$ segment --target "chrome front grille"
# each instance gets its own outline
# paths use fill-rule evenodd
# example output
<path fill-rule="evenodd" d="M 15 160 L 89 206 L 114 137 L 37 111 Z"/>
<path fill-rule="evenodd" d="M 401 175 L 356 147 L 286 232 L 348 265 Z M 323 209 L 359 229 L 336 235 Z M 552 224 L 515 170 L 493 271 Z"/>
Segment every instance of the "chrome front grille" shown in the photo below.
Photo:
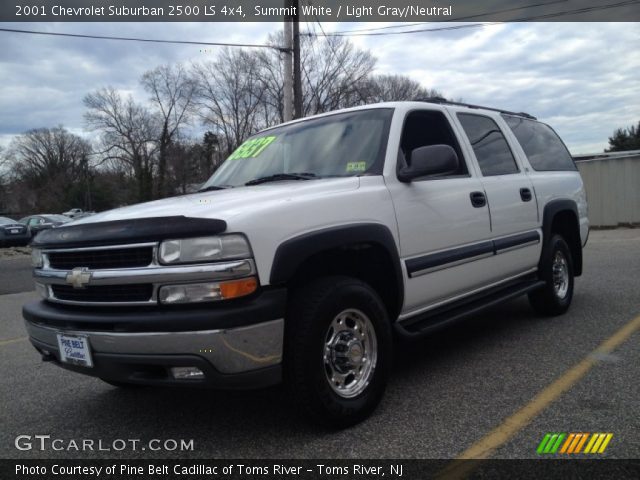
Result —
<path fill-rule="evenodd" d="M 61 249 L 42 249 L 43 267 L 34 269 L 34 274 L 37 290 L 49 301 L 71 305 L 100 306 L 146 306 L 158 304 L 157 293 L 160 286 L 174 284 L 222 281 L 256 275 L 254 259 L 243 259 L 209 263 L 177 265 L 163 265 L 158 262 L 157 255 L 158 243 L 152 243 Z"/>
<path fill-rule="evenodd" d="M 92 270 L 145 267 L 151 265 L 153 258 L 153 246 L 143 246 L 137 247 L 117 248 L 105 250 L 54 251 L 48 253 L 48 258 L 51 268 L 63 270 L 79 267 L 85 267 Z"/>

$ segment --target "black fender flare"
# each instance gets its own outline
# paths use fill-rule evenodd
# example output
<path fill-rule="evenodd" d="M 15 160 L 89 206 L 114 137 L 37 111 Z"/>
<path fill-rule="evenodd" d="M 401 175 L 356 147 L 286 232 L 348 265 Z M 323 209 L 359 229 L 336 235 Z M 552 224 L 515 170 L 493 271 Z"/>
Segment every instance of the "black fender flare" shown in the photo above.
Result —
<path fill-rule="evenodd" d="M 398 296 L 398 309 L 402 307 L 404 299 L 404 285 L 402 269 L 397 245 L 391 232 L 385 225 L 373 223 L 364 223 L 362 224 L 344 225 L 326 228 L 303 234 L 285 241 L 276 249 L 270 275 L 270 284 L 275 285 L 285 283 L 292 278 L 299 266 L 313 255 L 342 246 L 361 243 L 366 243 L 379 245 L 387 251 L 391 259 L 394 272 L 388 272 L 392 275 L 397 286 Z"/>
<path fill-rule="evenodd" d="M 574 269 L 576 277 L 582 275 L 582 244 L 580 234 L 580 229 L 578 208 L 576 203 L 574 200 L 566 199 L 557 199 L 551 201 L 545 205 L 543 212 L 543 220 L 542 224 L 543 236 L 543 248 L 545 248 L 551 236 L 551 230 L 554 218 L 559 213 L 565 211 L 570 211 L 575 215 L 577 226 L 578 249 L 574 263 Z"/>

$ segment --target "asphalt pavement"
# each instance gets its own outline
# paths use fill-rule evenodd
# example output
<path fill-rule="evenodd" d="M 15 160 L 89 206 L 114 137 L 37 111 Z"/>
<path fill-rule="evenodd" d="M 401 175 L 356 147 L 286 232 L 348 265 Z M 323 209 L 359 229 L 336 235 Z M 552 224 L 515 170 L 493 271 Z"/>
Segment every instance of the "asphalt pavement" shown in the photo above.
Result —
<path fill-rule="evenodd" d="M 193 458 L 455 458 L 505 425 L 505 420 L 523 409 L 535 413 L 518 427 L 490 454 L 495 458 L 534 458 L 542 437 L 549 432 L 611 432 L 613 437 L 603 456 L 609 458 L 640 458 L 639 331 L 623 338 L 611 352 L 592 354 L 601 344 L 640 315 L 640 229 L 592 232 L 585 253 L 585 274 L 577 280 L 572 308 L 564 317 L 542 318 L 536 316 L 524 298 L 515 300 L 423 340 L 398 347 L 394 370 L 385 398 L 372 417 L 354 428 L 336 432 L 316 427 L 294 413 L 284 388 L 247 392 L 137 388 L 123 390 L 43 362 L 26 339 L 20 313 L 21 305 L 36 295 L 18 281 L 23 276 L 22 260 L 0 261 L 0 292 L 23 291 L 0 296 L 0 360 L 3 378 L 0 384 L 0 458 L 164 458 L 168 452 L 134 451 L 16 450 L 15 438 L 20 435 L 48 435 L 65 441 L 91 439 L 111 446 L 114 439 L 140 439 L 143 446 L 151 439 L 193 440 L 194 449 L 171 457 Z M 586 359 L 593 365 L 554 398 L 539 394 Z M 538 410 L 529 408 L 536 401 Z"/>
<path fill-rule="evenodd" d="M 34 284 L 32 276 L 30 256 L 21 256 L 20 257 L 7 259 L 0 259 L 0 296 L 5 294 L 34 291 Z"/>

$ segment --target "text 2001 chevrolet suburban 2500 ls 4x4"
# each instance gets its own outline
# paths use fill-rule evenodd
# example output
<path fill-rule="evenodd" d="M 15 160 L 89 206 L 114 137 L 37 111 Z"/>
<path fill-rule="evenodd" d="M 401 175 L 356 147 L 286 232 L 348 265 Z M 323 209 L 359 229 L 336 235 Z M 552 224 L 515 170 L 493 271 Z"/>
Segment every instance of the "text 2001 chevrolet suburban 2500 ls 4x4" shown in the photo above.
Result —
<path fill-rule="evenodd" d="M 316 418 L 340 427 L 359 421 L 373 410 L 383 394 L 390 370 L 393 334 L 411 337 L 424 334 L 489 305 L 527 293 L 535 310 L 546 315 L 563 314 L 571 303 L 575 277 L 582 273 L 582 249 L 589 233 L 584 185 L 567 149 L 553 130 L 529 115 L 433 100 L 369 105 L 295 121 L 260 132 L 235 150 L 198 193 L 112 210 L 42 233 L 33 241 L 34 278 L 44 300 L 23 306 L 30 340 L 46 360 L 119 386 L 133 384 L 249 388 L 287 382 L 298 403 Z"/>

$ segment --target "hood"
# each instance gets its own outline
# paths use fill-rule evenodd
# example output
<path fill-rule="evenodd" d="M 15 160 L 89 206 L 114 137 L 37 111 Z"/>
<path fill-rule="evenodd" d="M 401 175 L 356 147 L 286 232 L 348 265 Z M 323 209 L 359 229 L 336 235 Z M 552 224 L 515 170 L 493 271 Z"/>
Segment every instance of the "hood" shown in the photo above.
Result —
<path fill-rule="evenodd" d="M 189 217 L 216 219 L 228 221 L 240 215 L 255 214 L 262 209 L 317 197 L 321 197 L 328 194 L 357 189 L 359 185 L 359 177 L 348 177 L 346 178 L 332 178 L 313 180 L 300 180 L 284 181 L 251 186 L 246 186 L 179 196 L 124 207 L 100 213 L 64 224 L 66 226 L 151 217 L 176 216 L 183 215 Z"/>

